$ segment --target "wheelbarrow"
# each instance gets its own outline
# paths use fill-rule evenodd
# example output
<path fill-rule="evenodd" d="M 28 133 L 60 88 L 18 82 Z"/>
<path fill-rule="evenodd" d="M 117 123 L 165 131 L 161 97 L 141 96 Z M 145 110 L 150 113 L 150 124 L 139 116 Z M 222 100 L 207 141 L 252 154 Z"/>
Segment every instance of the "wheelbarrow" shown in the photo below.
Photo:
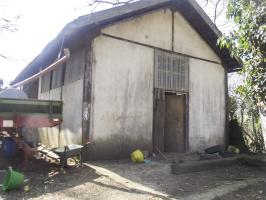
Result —
<path fill-rule="evenodd" d="M 81 157 L 82 150 L 84 146 L 76 144 L 72 144 L 62 147 L 60 147 L 52 149 L 53 152 L 59 156 L 60 160 L 60 164 L 63 169 L 65 165 L 66 167 L 67 165 L 67 160 L 68 158 L 72 158 L 75 162 L 76 164 L 80 165 L 82 164 Z M 78 161 L 74 158 L 77 157 L 78 157 Z"/>

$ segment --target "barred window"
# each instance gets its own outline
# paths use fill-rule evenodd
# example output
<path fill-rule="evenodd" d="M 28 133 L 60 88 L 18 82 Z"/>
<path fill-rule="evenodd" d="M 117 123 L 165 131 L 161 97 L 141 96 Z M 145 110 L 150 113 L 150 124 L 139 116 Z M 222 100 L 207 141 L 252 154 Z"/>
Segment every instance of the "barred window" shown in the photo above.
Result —
<path fill-rule="evenodd" d="M 188 76 L 189 58 L 186 56 L 174 54 L 159 50 L 155 50 L 155 88 L 156 88 L 173 91 L 178 91 L 187 92 L 188 90 Z"/>

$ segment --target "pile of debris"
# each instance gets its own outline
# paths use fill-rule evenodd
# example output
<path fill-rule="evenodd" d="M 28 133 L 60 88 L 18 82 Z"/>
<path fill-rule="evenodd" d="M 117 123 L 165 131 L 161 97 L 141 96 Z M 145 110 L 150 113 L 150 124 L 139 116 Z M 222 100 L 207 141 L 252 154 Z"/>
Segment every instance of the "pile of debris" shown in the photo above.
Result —
<path fill-rule="evenodd" d="M 171 168 L 172 174 L 180 174 L 194 172 L 198 172 L 202 171 L 211 170 L 221 167 L 227 167 L 238 164 L 254 167 L 259 167 L 266 168 L 266 156 L 262 154 L 260 155 L 256 155 L 240 154 L 240 150 L 236 147 L 232 146 L 228 146 L 227 150 L 224 149 L 222 145 L 218 145 L 205 149 L 204 153 L 199 153 L 199 159 L 197 160 L 192 161 L 188 162 L 178 161 L 173 161 L 171 165 Z"/>

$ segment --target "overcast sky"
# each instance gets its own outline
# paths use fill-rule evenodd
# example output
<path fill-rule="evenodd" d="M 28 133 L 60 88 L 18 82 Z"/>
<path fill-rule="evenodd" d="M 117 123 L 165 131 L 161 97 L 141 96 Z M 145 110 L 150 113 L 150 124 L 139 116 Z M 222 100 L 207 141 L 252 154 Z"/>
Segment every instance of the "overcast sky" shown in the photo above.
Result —
<path fill-rule="evenodd" d="M 8 59 L 0 57 L 0 78 L 4 79 L 5 84 L 11 82 L 18 74 L 32 59 L 38 55 L 47 43 L 53 39 L 66 24 L 81 15 L 87 14 L 91 12 L 91 8 L 87 4 L 86 0 L 0 0 L 0 18 L 4 18 L 11 19 L 17 16 L 21 17 L 15 21 L 18 30 L 14 32 L 6 31 L 0 31 L 0 53 L 8 58 Z M 219 26 L 224 24 L 224 14 L 219 18 L 218 25 L 223 31 L 227 30 L 227 26 Z M 213 11 L 213 6 L 204 7 L 207 14 L 212 15 Z M 96 8 L 96 10 L 106 9 L 107 5 Z M 205 0 L 197 0 L 200 2 Z"/>

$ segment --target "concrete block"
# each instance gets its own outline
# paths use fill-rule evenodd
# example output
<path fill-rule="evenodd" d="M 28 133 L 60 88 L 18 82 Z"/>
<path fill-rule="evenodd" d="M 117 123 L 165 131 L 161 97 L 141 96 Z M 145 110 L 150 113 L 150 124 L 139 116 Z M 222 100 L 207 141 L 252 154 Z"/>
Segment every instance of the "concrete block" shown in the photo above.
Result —
<path fill-rule="evenodd" d="M 221 167 L 226 167 L 234 165 L 239 163 L 239 157 L 232 157 L 234 158 L 219 159 L 215 160 L 211 160 L 197 161 L 181 163 L 173 163 L 171 166 L 171 170 L 172 174 L 182 174 L 187 173 L 204 171 L 211 170 Z"/>
<path fill-rule="evenodd" d="M 266 168 L 266 156 L 244 156 L 239 159 L 239 160 L 241 164 L 251 167 L 259 167 Z"/>

